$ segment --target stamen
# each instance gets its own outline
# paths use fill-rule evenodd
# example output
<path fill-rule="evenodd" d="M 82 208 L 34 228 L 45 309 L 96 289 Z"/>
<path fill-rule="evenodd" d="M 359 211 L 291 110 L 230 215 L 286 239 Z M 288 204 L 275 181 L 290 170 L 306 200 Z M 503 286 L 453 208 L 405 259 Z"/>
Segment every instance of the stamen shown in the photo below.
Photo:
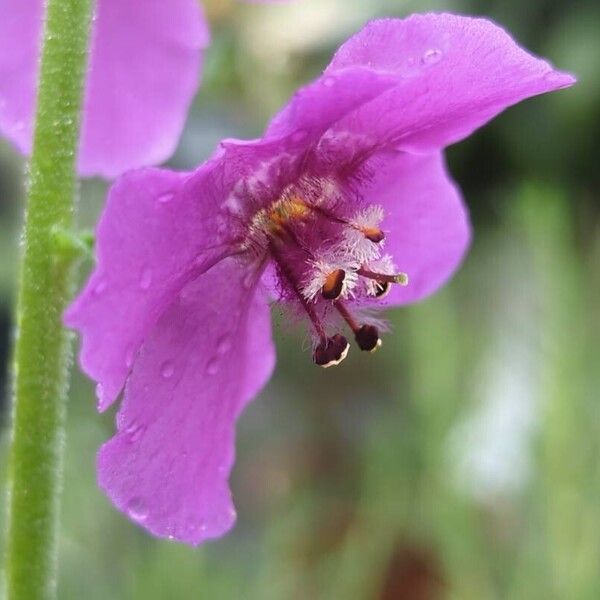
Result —
<path fill-rule="evenodd" d="M 328 210 L 320 206 L 310 205 L 309 207 L 315 212 L 320 214 L 330 221 L 344 225 L 353 229 L 359 232 L 367 239 L 376 244 L 381 243 L 385 238 L 385 234 L 378 226 L 364 223 L 364 218 L 362 214 L 355 222 L 346 218 L 340 217 L 334 214 Z"/>
<path fill-rule="evenodd" d="M 380 243 L 385 239 L 385 235 L 383 231 L 378 227 L 362 227 L 355 225 L 351 225 L 363 234 L 365 238 L 376 244 Z"/>
<path fill-rule="evenodd" d="M 326 276 L 325 282 L 321 289 L 321 293 L 324 299 L 335 300 L 340 297 L 343 291 L 346 274 L 343 269 L 338 269 L 333 271 Z"/>
<path fill-rule="evenodd" d="M 332 337 L 324 340 L 316 347 L 313 355 L 313 359 L 316 364 L 324 368 L 328 368 L 332 366 L 337 366 L 346 358 L 350 346 L 346 338 L 342 334 L 337 334 Z"/>
<path fill-rule="evenodd" d="M 269 246 L 272 255 L 279 268 L 291 287 L 308 316 L 317 334 L 321 340 L 321 343 L 328 339 L 326 332 L 320 320 L 317 315 L 313 305 L 308 302 L 300 290 L 291 271 L 288 266 L 282 258 L 277 248 L 275 243 L 271 242 Z"/>
<path fill-rule="evenodd" d="M 405 273 L 391 274 L 377 273 L 369 270 L 363 267 L 362 267 L 357 270 L 358 275 L 370 279 L 374 280 L 380 283 L 398 284 L 404 286 L 408 285 L 408 275 Z"/>
<path fill-rule="evenodd" d="M 307 300 L 316 301 L 320 297 L 331 300 L 348 297 L 357 283 L 356 264 L 343 264 L 344 257 L 340 260 L 332 253 L 331 260 L 324 258 L 310 260 L 300 286 L 303 295 Z M 327 252 L 323 253 L 327 258 Z"/>
<path fill-rule="evenodd" d="M 337 310 L 347 323 L 354 333 L 357 344 L 361 350 L 371 352 L 371 353 L 375 351 L 382 345 L 382 341 L 379 336 L 379 331 L 375 326 L 366 324 L 364 325 L 359 325 L 343 303 L 339 301 L 334 303 Z"/>
<path fill-rule="evenodd" d="M 355 337 L 357 343 L 361 350 L 373 353 L 382 345 L 382 341 L 379 336 L 379 332 L 376 326 L 365 324 L 356 332 Z"/>
<path fill-rule="evenodd" d="M 379 282 L 375 281 L 374 284 L 374 297 L 381 299 L 388 295 L 391 289 L 392 285 L 388 282 Z"/>

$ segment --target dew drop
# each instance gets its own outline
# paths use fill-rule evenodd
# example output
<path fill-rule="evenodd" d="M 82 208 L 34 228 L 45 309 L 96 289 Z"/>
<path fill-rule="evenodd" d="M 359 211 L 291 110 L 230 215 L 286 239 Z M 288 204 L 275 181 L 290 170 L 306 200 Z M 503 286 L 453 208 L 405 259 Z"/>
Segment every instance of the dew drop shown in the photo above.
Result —
<path fill-rule="evenodd" d="M 244 277 L 243 280 L 243 284 L 244 288 L 249 289 L 247 290 L 252 289 L 256 281 L 255 273 L 253 271 L 249 271 Z"/>
<path fill-rule="evenodd" d="M 103 404 L 104 400 L 105 393 L 103 385 L 100 383 L 98 383 L 95 388 L 95 392 L 98 402 L 99 405 Z"/>
<path fill-rule="evenodd" d="M 127 512 L 129 516 L 133 519 L 137 521 L 144 521 L 148 516 L 148 509 L 143 499 L 139 497 L 135 497 L 130 499 L 127 505 Z"/>
<path fill-rule="evenodd" d="M 206 367 L 206 371 L 208 375 L 216 375 L 218 372 L 220 367 L 220 363 L 219 358 L 215 357 L 209 360 Z"/>
<path fill-rule="evenodd" d="M 219 356 L 223 356 L 229 352 L 232 348 L 232 344 L 231 339 L 229 335 L 225 335 L 218 341 L 216 350 Z"/>
<path fill-rule="evenodd" d="M 308 134 L 307 130 L 301 129 L 292 134 L 292 141 L 296 143 L 300 142 L 306 138 Z"/>
<path fill-rule="evenodd" d="M 442 51 L 436 48 L 432 48 L 427 50 L 423 55 L 421 59 L 422 64 L 427 65 L 432 65 L 436 63 L 441 59 L 442 55 Z"/>
<path fill-rule="evenodd" d="M 145 426 L 133 422 L 126 428 L 125 432 L 129 442 L 134 443 L 140 440 L 145 431 Z"/>
<path fill-rule="evenodd" d="M 173 199 L 174 194 L 172 192 L 169 192 L 158 195 L 157 202 L 161 204 L 165 204 L 169 202 Z"/>
<path fill-rule="evenodd" d="M 161 371 L 161 376 L 165 379 L 169 379 L 174 373 L 174 366 L 172 362 L 171 361 L 167 361 L 162 364 Z"/>
<path fill-rule="evenodd" d="M 96 285 L 93 289 L 92 293 L 93 293 L 94 296 L 99 296 L 105 291 L 107 287 L 107 283 L 105 279 L 101 279 Z"/>
<path fill-rule="evenodd" d="M 185 527 L 188 534 L 192 534 L 196 532 L 198 529 L 199 525 L 196 519 L 192 517 L 187 517 Z"/>
<path fill-rule="evenodd" d="M 142 273 L 140 279 L 139 285 L 142 290 L 147 290 L 150 288 L 152 281 L 152 272 L 149 268 L 145 268 Z"/>
<path fill-rule="evenodd" d="M 334 86 L 336 81 L 334 76 L 327 76 L 323 81 L 323 85 L 326 87 L 332 87 Z"/>
<path fill-rule="evenodd" d="M 135 353 L 134 349 L 131 347 L 129 347 L 126 352 L 125 359 L 125 364 L 127 369 L 130 369 L 134 363 Z"/>

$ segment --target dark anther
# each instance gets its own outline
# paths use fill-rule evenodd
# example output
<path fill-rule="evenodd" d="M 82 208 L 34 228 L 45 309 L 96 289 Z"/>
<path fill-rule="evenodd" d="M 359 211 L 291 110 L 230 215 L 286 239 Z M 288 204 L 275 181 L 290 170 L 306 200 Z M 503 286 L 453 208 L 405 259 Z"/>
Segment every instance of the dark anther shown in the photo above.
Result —
<path fill-rule="evenodd" d="M 330 300 L 335 300 L 341 295 L 346 275 L 344 269 L 337 269 L 328 275 L 321 291 L 323 298 Z"/>
<path fill-rule="evenodd" d="M 325 368 L 338 365 L 346 358 L 349 348 L 349 344 L 346 338 L 340 334 L 335 334 L 333 337 L 324 339 L 315 349 L 313 356 L 313 359 L 316 364 Z"/>
<path fill-rule="evenodd" d="M 375 291 L 374 296 L 378 298 L 382 298 L 386 296 L 389 292 L 391 288 L 391 284 L 388 282 L 376 282 L 375 287 Z"/>
<path fill-rule="evenodd" d="M 357 343 L 361 350 L 371 352 L 375 351 L 382 345 L 378 330 L 374 325 L 362 325 L 355 333 L 355 338 Z"/>

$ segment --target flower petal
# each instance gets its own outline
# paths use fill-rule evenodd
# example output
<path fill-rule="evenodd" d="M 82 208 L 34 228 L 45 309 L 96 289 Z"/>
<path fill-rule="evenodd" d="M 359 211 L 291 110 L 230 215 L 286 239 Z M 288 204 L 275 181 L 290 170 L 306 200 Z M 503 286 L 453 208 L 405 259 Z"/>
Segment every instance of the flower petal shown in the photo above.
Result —
<path fill-rule="evenodd" d="M 352 111 L 376 97 L 396 84 L 396 79 L 392 76 L 376 72 L 363 66 L 346 68 L 330 75 L 324 76 L 297 91 L 288 103 L 271 121 L 265 134 L 266 137 L 275 137 L 287 135 L 293 135 L 299 139 L 303 136 L 307 141 L 321 134 L 334 123 Z"/>
<path fill-rule="evenodd" d="M 131 0 L 99 0 L 95 25 L 87 86 L 79 165 L 79 172 L 84 175 L 99 175 L 111 178 L 131 168 L 159 163 L 168 158 L 174 150 L 183 126 L 189 106 L 199 84 L 201 52 L 208 43 L 209 35 L 199 2 L 195 0 L 149 0 L 142 2 Z M 2 0 L 0 7 L 0 129 L 23 153 L 31 150 L 32 124 L 35 101 L 35 82 L 41 34 L 42 0 Z"/>
<path fill-rule="evenodd" d="M 0 133 L 11 141 L 22 153 L 29 153 L 31 148 L 33 115 L 35 96 L 34 92 L 38 58 L 38 45 L 41 34 L 43 7 L 43 0 L 0 0 Z"/>
<path fill-rule="evenodd" d="M 244 177 L 247 184 L 276 194 L 296 173 L 288 163 L 296 156 L 291 153 L 289 140 L 245 141 L 229 139 L 222 142 L 213 156 L 192 174 L 176 173 L 165 170 L 147 168 L 125 174 L 112 186 L 97 232 L 97 266 L 82 292 L 65 314 L 65 323 L 82 333 L 81 368 L 97 382 L 98 408 L 103 411 L 114 401 L 122 387 L 144 337 L 186 283 L 221 257 L 236 251 L 235 236 L 240 234 L 240 212 L 250 210 L 249 190 L 241 190 L 238 198 L 236 187 Z M 273 163 L 273 156 L 282 159 Z"/>
<path fill-rule="evenodd" d="M 409 282 L 407 286 L 394 285 L 385 300 L 385 304 L 400 305 L 418 301 L 433 293 L 445 283 L 459 266 L 469 245 L 470 233 L 468 214 L 458 189 L 447 173 L 442 153 L 426 156 L 397 153 L 378 163 L 377 173 L 370 188 L 362 191 L 366 201 L 381 205 L 386 213 L 382 226 L 386 233 L 384 253 L 392 256 L 398 269 L 408 274 Z"/>
<path fill-rule="evenodd" d="M 105 209 L 97 230 L 97 266 L 83 291 L 66 312 L 65 323 L 81 331 L 83 341 L 80 359 L 82 369 L 99 383 L 97 390 L 100 410 L 106 409 L 118 395 L 145 335 L 184 285 L 192 277 L 197 258 L 206 256 L 206 246 L 217 240 L 211 229 L 214 225 L 209 216 L 212 207 L 191 193 L 183 193 L 185 183 L 194 181 L 188 174 L 156 169 L 143 169 L 123 175 L 111 188 Z"/>
<path fill-rule="evenodd" d="M 245 405 L 259 390 L 270 376 L 274 363 L 269 310 L 263 294 L 256 289 L 258 273 L 244 272 L 234 259 L 226 259 L 188 285 L 159 321 L 140 351 L 126 388 L 124 401 L 117 418 L 118 434 L 100 449 L 98 457 L 99 483 L 117 507 L 154 534 L 193 544 L 222 535 L 232 526 L 235 518 L 228 481 L 234 458 L 235 421 Z"/>
<path fill-rule="evenodd" d="M 378 73 L 395 76 L 397 84 L 350 114 L 334 125 L 331 131 L 367 133 L 375 140 L 386 141 L 403 150 L 418 152 L 429 152 L 461 140 L 506 108 L 528 97 L 571 85 L 576 81 L 571 75 L 555 71 L 549 63 L 533 56 L 520 48 L 505 31 L 488 20 L 447 14 L 417 14 L 403 20 L 389 19 L 373 21 L 340 48 L 323 77 L 331 76 L 350 67 L 368 67 Z"/>

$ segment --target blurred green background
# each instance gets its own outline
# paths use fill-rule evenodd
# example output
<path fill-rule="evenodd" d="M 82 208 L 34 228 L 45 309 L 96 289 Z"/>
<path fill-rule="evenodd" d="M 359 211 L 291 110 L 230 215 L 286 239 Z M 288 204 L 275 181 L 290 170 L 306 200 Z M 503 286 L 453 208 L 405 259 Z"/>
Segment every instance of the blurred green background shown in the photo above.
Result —
<path fill-rule="evenodd" d="M 315 368 L 302 348 L 302 332 L 290 331 L 275 309 L 278 366 L 274 379 L 240 419 L 237 458 L 232 484 L 239 515 L 237 527 L 225 539 L 194 549 L 151 538 L 114 510 L 95 486 L 94 457 L 98 445 L 112 434 L 114 412 L 98 416 L 91 383 L 76 373 L 71 393 L 60 556 L 59 595 L 60 600 L 297 599 L 600 599 L 600 133 L 600 4 L 595 0 L 460 0 L 411 2 L 400 0 L 300 0 L 281 6 L 205 0 L 213 29 L 213 43 L 206 56 L 204 85 L 197 98 L 172 167 L 189 169 L 209 156 L 220 137 L 254 137 L 295 88 L 319 74 L 338 44 L 370 18 L 437 9 L 489 16 L 502 24 L 525 46 L 579 77 L 575 88 L 524 102 L 448 152 L 451 169 L 463 190 L 474 221 L 474 244 L 462 269 L 445 289 L 424 303 L 387 313 L 394 330 L 374 356 L 354 352 L 340 368 L 325 371 Z M 8 359 L 22 208 L 22 161 L 5 142 L 0 142 L 0 353 L 3 423 L 8 422 Z M 88 180 L 81 186 L 81 226 L 92 227 L 101 208 L 107 184 Z M 6 454 L 6 434 L 0 452 L 3 468 Z"/>

